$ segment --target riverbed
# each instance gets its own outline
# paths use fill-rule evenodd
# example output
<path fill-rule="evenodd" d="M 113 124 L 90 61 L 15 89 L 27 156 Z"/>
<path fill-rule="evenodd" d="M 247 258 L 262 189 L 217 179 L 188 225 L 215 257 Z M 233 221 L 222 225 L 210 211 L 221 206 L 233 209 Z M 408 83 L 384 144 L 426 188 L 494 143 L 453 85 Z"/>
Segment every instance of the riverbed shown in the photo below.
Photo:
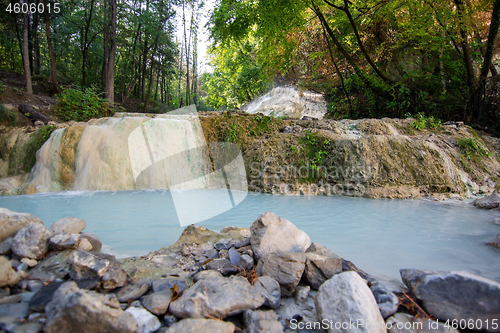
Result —
<path fill-rule="evenodd" d="M 500 226 L 493 223 L 494 218 L 500 218 L 500 212 L 477 209 L 468 202 L 452 200 L 443 202 L 424 200 L 400 200 L 315 196 L 291 196 L 249 193 L 242 203 L 229 211 L 196 224 L 217 231 L 226 226 L 249 227 L 262 212 L 271 211 L 289 220 L 309 235 L 312 241 L 325 245 L 337 254 L 353 262 L 361 269 L 371 274 L 387 276 L 391 279 L 399 279 L 399 268 L 409 268 L 436 270 L 464 270 L 500 281 L 500 254 L 497 249 L 484 245 L 500 234 Z M 84 219 L 87 224 L 86 231 L 97 233 L 104 245 L 104 250 L 121 257 L 141 255 L 174 243 L 184 228 L 180 226 L 170 191 L 115 191 L 58 192 L 6 197 L 0 197 L 0 206 L 19 212 L 26 212 L 41 218 L 47 227 L 60 218 L 73 216 Z M 217 204 L 218 190 L 201 190 L 210 191 L 213 202 L 206 202 L 206 208 Z M 204 207 L 190 207 L 195 211 L 201 211 Z"/>

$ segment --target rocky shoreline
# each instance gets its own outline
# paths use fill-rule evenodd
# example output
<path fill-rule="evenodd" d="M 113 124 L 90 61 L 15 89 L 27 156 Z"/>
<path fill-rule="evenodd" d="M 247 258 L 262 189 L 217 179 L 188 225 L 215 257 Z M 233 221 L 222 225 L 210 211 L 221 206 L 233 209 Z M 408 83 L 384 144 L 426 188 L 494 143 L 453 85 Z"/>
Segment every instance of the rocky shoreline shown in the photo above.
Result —
<path fill-rule="evenodd" d="M 77 218 L 65 218 L 55 222 L 48 230 L 39 218 L 29 214 L 13 212 L 2 208 L 0 214 L 0 332 L 197 332 L 443 332 L 455 332 L 463 328 L 500 332 L 500 283 L 466 272 L 436 272 L 402 269 L 400 274 L 407 290 L 393 290 L 320 244 L 312 243 L 308 235 L 292 223 L 270 212 L 264 213 L 253 222 L 250 229 L 227 227 L 217 233 L 195 225 L 188 226 L 175 244 L 142 256 L 117 260 L 111 255 L 100 252 L 101 244 L 98 236 L 84 231 L 85 222 Z M 493 208 L 498 202 L 482 208 Z M 485 199 L 477 205 L 485 205 Z"/>

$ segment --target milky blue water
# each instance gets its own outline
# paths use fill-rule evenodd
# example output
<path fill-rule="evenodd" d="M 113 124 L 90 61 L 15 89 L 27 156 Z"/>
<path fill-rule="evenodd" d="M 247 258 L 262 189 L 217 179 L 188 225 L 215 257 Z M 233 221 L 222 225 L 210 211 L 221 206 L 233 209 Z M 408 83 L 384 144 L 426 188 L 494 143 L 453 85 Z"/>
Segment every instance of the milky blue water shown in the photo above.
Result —
<path fill-rule="evenodd" d="M 500 226 L 493 223 L 494 218 L 500 218 L 500 212 L 480 210 L 469 204 L 455 201 L 439 202 L 419 200 L 396 200 L 314 196 L 291 196 L 256 194 L 249 193 L 246 199 L 238 206 L 220 215 L 197 224 L 216 231 L 226 226 L 237 226 L 249 228 L 255 219 L 264 211 L 271 211 L 289 220 L 309 235 L 313 241 L 324 245 L 369 273 L 398 279 L 400 268 L 413 268 L 435 270 L 465 270 L 495 279 L 500 280 L 500 251 L 483 244 L 493 240 L 500 231 Z M 122 191 L 118 192 L 62 192 L 20 196 L 0 197 L 0 206 L 19 212 L 26 212 L 41 218 L 47 227 L 60 218 L 73 216 L 84 219 L 87 224 L 86 230 L 96 233 L 111 252 L 119 256 L 140 255 L 173 244 L 178 238 L 183 229 L 178 222 L 170 191 Z M 217 192 L 213 191 L 213 200 L 216 205 Z M 194 211 L 200 207 L 191 207 Z"/>

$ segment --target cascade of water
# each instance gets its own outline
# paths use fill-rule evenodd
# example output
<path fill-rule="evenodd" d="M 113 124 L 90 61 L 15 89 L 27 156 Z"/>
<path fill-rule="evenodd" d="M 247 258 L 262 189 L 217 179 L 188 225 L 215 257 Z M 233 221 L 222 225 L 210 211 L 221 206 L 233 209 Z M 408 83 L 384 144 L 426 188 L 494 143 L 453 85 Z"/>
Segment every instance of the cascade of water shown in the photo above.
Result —
<path fill-rule="evenodd" d="M 35 185 L 35 186 L 39 192 L 56 191 L 62 190 L 59 176 L 60 156 L 58 152 L 60 147 L 62 137 L 65 129 L 58 129 L 53 132 L 48 140 L 44 144 L 36 154 L 36 161 L 35 165 L 32 169 L 28 183 Z"/>
<path fill-rule="evenodd" d="M 300 92 L 292 87 L 276 87 L 266 94 L 253 101 L 244 108 L 248 113 L 256 113 L 260 112 L 266 115 L 279 116 L 287 116 L 291 118 L 301 118 L 305 116 L 319 119 L 323 118 L 327 111 L 327 104 L 322 95 L 320 94 L 308 91 Z"/>

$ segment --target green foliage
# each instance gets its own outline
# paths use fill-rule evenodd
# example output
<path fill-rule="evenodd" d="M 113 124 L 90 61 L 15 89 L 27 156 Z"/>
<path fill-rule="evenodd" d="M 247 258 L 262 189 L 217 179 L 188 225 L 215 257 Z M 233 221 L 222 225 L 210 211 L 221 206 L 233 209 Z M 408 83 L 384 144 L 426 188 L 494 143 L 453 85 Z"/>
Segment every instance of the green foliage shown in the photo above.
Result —
<path fill-rule="evenodd" d="M 232 42 L 222 46 L 212 48 L 209 52 L 211 57 L 210 63 L 213 68 L 213 73 L 203 73 L 202 78 L 204 85 L 204 89 L 208 92 L 205 102 L 217 110 L 238 108 L 243 104 L 250 101 L 265 90 L 269 84 L 261 70 L 254 53 L 257 46 L 254 38 L 248 37 L 244 42 Z"/>
<path fill-rule="evenodd" d="M 411 126 L 416 129 L 419 130 L 425 129 L 427 128 L 432 129 L 436 129 L 440 127 L 441 127 L 441 121 L 432 116 L 428 117 L 426 117 L 424 113 L 419 113 L 415 116 L 415 120 L 412 122 Z"/>
<path fill-rule="evenodd" d="M 0 105 L 0 122 L 4 122 L 12 125 L 15 123 L 16 119 L 16 114 L 13 112 L 4 107 L 1 103 Z"/>
<path fill-rule="evenodd" d="M 23 163 L 25 172 L 29 172 L 35 164 L 36 160 L 36 153 L 42 146 L 50 137 L 51 133 L 55 130 L 55 125 L 48 125 L 41 128 L 37 129 L 29 143 L 26 148 L 25 155 Z"/>
<path fill-rule="evenodd" d="M 238 131 L 238 125 L 236 124 L 232 124 L 229 129 L 229 132 L 226 138 L 226 141 L 235 143 L 237 139 Z"/>
<path fill-rule="evenodd" d="M 2 81 L 0 81 L 0 94 L 4 92 L 5 92 L 6 88 L 6 86 L 4 82 Z"/>
<path fill-rule="evenodd" d="M 475 138 L 469 138 L 471 139 L 463 138 L 459 138 L 457 141 L 457 145 L 461 150 L 464 156 L 469 160 L 473 159 L 475 160 L 480 157 L 484 157 L 488 156 L 488 152 L 487 151 L 481 143 Z"/>
<path fill-rule="evenodd" d="M 90 88 L 79 89 L 69 88 L 63 89 L 63 93 L 58 96 L 59 102 L 57 108 L 56 114 L 61 120 L 66 121 L 72 120 L 79 121 L 87 121 L 93 118 L 97 118 L 109 115 L 107 100 L 101 97 L 94 87 L 88 87 Z"/>

